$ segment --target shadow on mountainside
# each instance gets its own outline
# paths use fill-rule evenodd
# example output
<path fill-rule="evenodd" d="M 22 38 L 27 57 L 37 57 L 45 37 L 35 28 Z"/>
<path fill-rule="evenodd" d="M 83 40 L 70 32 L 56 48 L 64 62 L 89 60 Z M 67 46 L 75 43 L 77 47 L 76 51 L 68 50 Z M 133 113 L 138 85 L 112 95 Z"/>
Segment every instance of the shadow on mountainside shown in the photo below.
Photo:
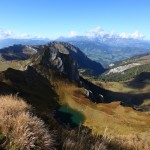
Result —
<path fill-rule="evenodd" d="M 22 98 L 34 108 L 35 113 L 45 118 L 45 117 L 49 115 L 49 116 L 52 115 L 53 119 L 58 121 L 58 124 L 62 125 L 66 127 L 74 128 L 78 126 L 81 122 L 83 122 L 85 118 L 84 117 L 81 113 L 68 107 L 59 105 L 58 100 L 59 102 L 59 97 L 56 93 L 54 88 L 51 84 L 49 80 L 38 74 L 34 68 L 30 67 L 25 71 L 23 71 L 15 70 L 10 68 L 5 71 L 0 73 L 0 95 L 8 95 L 12 94 L 13 95 L 17 95 Z M 43 114 L 48 114 L 44 117 Z"/>
<path fill-rule="evenodd" d="M 148 85 L 149 83 L 150 85 L 150 72 L 143 72 L 137 76 L 133 81 L 125 83 L 132 88 L 138 89 L 142 89 Z"/>
<path fill-rule="evenodd" d="M 36 72 L 33 68 L 29 67 L 28 70 L 24 71 L 15 70 L 10 68 L 5 71 L 0 73 L 0 94 L 3 95 L 12 94 L 16 94 L 24 99 L 30 104 L 40 110 L 48 109 L 52 109 L 54 107 L 58 106 L 58 96 L 54 90 L 53 87 L 48 80 L 44 78 Z"/>
<path fill-rule="evenodd" d="M 33 107 L 39 108 L 44 110 L 45 108 L 49 109 L 53 109 L 54 107 L 59 106 L 58 101 L 58 96 L 55 91 L 54 88 L 47 79 L 38 74 L 31 66 L 27 71 L 20 71 L 12 69 L 9 68 L 7 71 L 0 73 L 0 80 L 1 78 L 0 85 L 0 94 L 17 94 L 22 97 L 29 103 L 33 105 Z M 100 103 L 101 101 L 99 97 L 99 94 L 103 95 L 104 99 L 102 102 L 107 103 L 115 101 L 120 101 L 124 103 L 124 105 L 128 106 L 139 105 L 143 102 L 144 99 L 150 99 L 150 93 L 137 94 L 127 93 L 113 92 L 102 88 L 93 84 L 86 80 L 81 77 L 80 76 L 80 80 L 84 83 L 84 88 L 85 88 L 92 91 L 93 95 L 91 99 L 93 102 Z"/>
<path fill-rule="evenodd" d="M 104 99 L 103 102 L 105 103 L 109 103 L 115 101 L 119 101 L 123 102 L 122 104 L 126 106 L 129 106 L 138 105 L 142 104 L 145 99 L 150 99 L 150 93 L 135 94 L 129 93 L 113 92 L 109 90 L 104 89 L 86 80 L 81 77 L 80 78 L 80 79 L 83 83 L 84 81 L 84 88 L 85 88 L 92 91 L 93 95 L 93 97 L 91 99 L 92 101 L 97 103 L 101 103 L 101 101 L 99 97 L 99 94 L 103 95 Z"/>

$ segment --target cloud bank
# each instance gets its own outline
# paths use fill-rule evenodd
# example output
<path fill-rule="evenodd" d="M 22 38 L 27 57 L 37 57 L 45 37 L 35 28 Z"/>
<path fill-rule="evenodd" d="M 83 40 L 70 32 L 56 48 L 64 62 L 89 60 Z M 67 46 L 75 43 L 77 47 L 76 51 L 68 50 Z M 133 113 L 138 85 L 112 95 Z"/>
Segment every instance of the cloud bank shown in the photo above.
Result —
<path fill-rule="evenodd" d="M 7 38 L 8 38 L 14 34 L 10 31 L 2 29 L 0 29 L 0 39 Z"/>
<path fill-rule="evenodd" d="M 47 37 L 40 36 L 36 36 L 25 33 L 20 33 L 22 34 L 18 33 L 15 33 L 9 30 L 6 30 L 2 28 L 0 28 L 0 39 L 6 39 L 10 38 L 17 39 L 43 39 Z"/>
<path fill-rule="evenodd" d="M 83 32 L 85 33 L 81 33 L 74 31 L 70 31 L 70 32 L 67 36 L 61 35 L 59 36 L 63 36 L 69 38 L 79 36 L 85 36 L 89 38 L 121 38 L 130 39 L 128 38 L 137 39 L 143 39 L 146 37 L 142 34 L 138 32 L 140 31 L 136 31 L 132 33 L 127 33 L 123 32 L 119 34 L 116 33 L 112 31 L 113 32 L 107 32 L 102 28 L 99 26 L 97 26 L 97 27 L 90 30 L 88 31 Z M 31 35 L 25 33 L 21 34 L 19 33 L 15 33 L 9 30 L 6 30 L 2 28 L 0 28 L 0 39 L 6 39 L 10 38 L 17 39 L 47 39 L 45 38 L 49 39 L 51 38 L 41 36 L 37 36 Z"/>
<path fill-rule="evenodd" d="M 122 38 L 129 39 L 127 38 L 138 39 L 143 39 L 146 37 L 142 34 L 138 32 L 140 31 L 136 31 L 132 33 L 127 33 L 123 32 L 119 34 L 116 33 L 112 31 L 111 32 L 107 32 L 102 28 L 100 26 L 96 26 L 98 27 L 92 29 L 88 31 L 87 31 L 81 35 L 82 34 L 78 34 L 78 32 L 74 31 L 70 32 L 70 37 L 81 36 L 86 36 L 90 38 Z"/>
<path fill-rule="evenodd" d="M 142 34 L 138 32 L 140 31 L 136 31 L 130 34 L 126 33 L 121 33 L 119 36 L 123 38 L 130 38 L 139 39 L 143 39 L 145 36 Z"/>
<path fill-rule="evenodd" d="M 100 37 L 115 38 L 124 38 L 128 39 L 126 38 L 139 39 L 143 39 L 145 36 L 142 34 L 138 32 L 140 31 L 136 31 L 132 33 L 126 33 L 124 32 L 119 34 L 112 32 L 109 33 L 108 31 L 108 33 L 103 30 L 105 29 L 102 29 L 102 28 L 98 26 L 99 27 L 97 27 L 93 29 L 92 29 L 85 34 L 89 37 Z"/>

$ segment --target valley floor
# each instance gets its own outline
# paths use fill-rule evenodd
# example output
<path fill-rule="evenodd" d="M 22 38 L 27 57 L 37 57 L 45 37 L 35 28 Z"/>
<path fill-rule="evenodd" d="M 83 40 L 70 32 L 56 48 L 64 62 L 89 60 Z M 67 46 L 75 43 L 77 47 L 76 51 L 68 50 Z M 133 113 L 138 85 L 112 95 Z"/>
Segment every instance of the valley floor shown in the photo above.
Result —
<path fill-rule="evenodd" d="M 92 102 L 84 96 L 84 90 L 73 85 L 71 86 L 66 84 L 64 89 L 63 87 L 63 91 L 59 91 L 60 98 L 62 94 L 64 98 L 62 102 L 63 103 L 67 104 L 72 108 L 82 113 L 85 117 L 84 125 L 88 127 L 92 130 L 94 134 L 103 134 L 106 128 L 108 132 L 114 135 L 123 135 L 134 134 L 138 133 L 144 136 L 150 135 L 150 116 L 142 112 L 137 111 L 130 107 L 127 107 L 121 106 L 119 101 L 106 104 L 96 104 Z M 62 83 L 58 85 L 62 85 L 64 87 L 64 83 Z M 62 89 L 60 86 L 58 87 Z"/>

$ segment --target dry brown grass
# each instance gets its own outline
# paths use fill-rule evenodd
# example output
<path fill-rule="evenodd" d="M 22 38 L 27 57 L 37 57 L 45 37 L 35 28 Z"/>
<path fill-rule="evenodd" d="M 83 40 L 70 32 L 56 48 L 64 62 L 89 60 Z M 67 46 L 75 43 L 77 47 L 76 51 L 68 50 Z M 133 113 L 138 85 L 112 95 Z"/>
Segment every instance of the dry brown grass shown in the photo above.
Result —
<path fill-rule="evenodd" d="M 107 146 L 102 136 L 94 136 L 88 131 L 90 130 L 84 129 L 80 129 L 80 127 L 78 131 L 72 130 L 71 130 L 65 138 L 64 141 L 62 148 L 62 150 L 108 150 L 107 147 Z"/>
<path fill-rule="evenodd" d="M 109 146 L 108 147 L 118 150 L 150 150 L 150 143 L 148 135 L 146 138 L 146 136 L 144 137 L 140 134 L 136 133 L 138 134 L 131 134 L 124 136 L 122 136 L 118 135 L 120 136 L 107 135 L 107 138 L 110 139 L 111 139 L 109 143 Z M 106 141 L 107 143 L 107 140 Z"/>
<path fill-rule="evenodd" d="M 120 136 L 122 135 L 115 136 L 108 133 L 107 132 L 107 128 L 106 128 L 102 136 L 94 135 L 93 135 L 85 129 L 76 131 L 76 132 L 73 130 L 69 132 L 67 136 L 65 136 L 64 142 L 62 148 L 64 150 L 103 150 L 150 150 L 150 142 L 148 137 L 143 138 L 142 135 L 138 134 L 133 134 L 126 136 Z"/>
<path fill-rule="evenodd" d="M 52 134 L 50 134 L 43 121 L 38 118 L 37 117 L 32 115 L 30 111 L 31 109 L 32 108 L 21 99 L 15 96 L 0 96 L 0 133 L 3 137 L 3 139 L 0 143 L 0 148 L 2 149 L 3 148 L 11 150 L 18 150 L 16 149 L 23 150 L 37 149 L 40 150 L 50 150 L 54 149 L 53 146 L 54 142 Z"/>

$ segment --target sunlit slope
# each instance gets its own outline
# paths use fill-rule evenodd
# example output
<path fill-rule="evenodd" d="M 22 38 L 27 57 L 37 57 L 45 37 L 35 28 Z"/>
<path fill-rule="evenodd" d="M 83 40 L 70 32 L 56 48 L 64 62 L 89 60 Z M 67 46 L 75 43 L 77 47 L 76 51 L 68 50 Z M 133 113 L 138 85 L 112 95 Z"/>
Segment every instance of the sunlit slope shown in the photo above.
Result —
<path fill-rule="evenodd" d="M 150 55 L 146 55 L 144 56 L 143 56 L 135 58 L 128 59 L 120 63 L 118 63 L 114 66 L 111 68 L 106 72 L 99 77 L 100 80 L 105 81 L 111 82 L 116 81 L 114 82 L 126 81 L 134 79 L 135 77 L 143 72 L 150 72 Z"/>
<path fill-rule="evenodd" d="M 92 129 L 93 132 L 99 134 L 103 133 L 106 127 L 108 128 L 109 132 L 113 133 L 114 134 L 125 134 L 136 133 L 136 132 L 145 134 L 145 131 L 148 135 L 149 134 L 150 122 L 150 116 L 144 113 L 136 111 L 129 107 L 124 107 L 120 105 L 120 102 L 115 102 L 107 104 L 96 104 L 92 102 L 84 96 L 84 90 L 83 88 L 79 88 L 74 85 L 70 85 L 62 82 L 57 82 L 59 83 L 59 87 L 57 90 L 60 96 L 63 104 L 68 104 L 70 107 L 79 111 L 85 116 L 85 120 L 83 124 L 88 127 Z"/>

